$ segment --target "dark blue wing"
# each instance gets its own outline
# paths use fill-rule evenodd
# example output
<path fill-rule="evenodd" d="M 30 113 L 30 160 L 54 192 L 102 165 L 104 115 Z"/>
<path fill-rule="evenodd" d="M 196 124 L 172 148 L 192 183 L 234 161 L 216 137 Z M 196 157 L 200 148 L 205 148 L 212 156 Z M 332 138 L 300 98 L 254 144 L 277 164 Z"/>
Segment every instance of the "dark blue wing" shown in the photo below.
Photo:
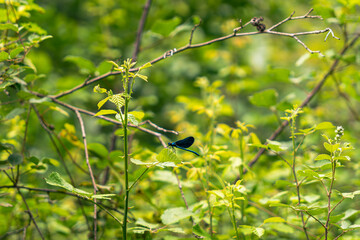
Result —
<path fill-rule="evenodd" d="M 178 146 L 176 147 L 189 148 L 194 142 L 194 137 L 187 137 L 187 138 L 177 141 L 171 144 L 176 146 Z"/>

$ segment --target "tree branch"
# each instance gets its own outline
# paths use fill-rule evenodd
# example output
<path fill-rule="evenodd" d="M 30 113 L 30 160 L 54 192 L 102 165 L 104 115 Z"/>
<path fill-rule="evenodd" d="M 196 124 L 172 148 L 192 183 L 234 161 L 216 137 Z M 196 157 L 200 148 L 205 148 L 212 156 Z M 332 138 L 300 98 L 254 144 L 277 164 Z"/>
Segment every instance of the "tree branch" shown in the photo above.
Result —
<path fill-rule="evenodd" d="M 318 16 L 311 16 L 309 15 L 312 10 L 311 8 L 310 11 L 304 15 L 296 17 L 292 17 L 293 14 L 289 17 L 276 24 L 272 26 L 267 30 L 261 32 L 257 31 L 256 32 L 236 33 L 237 31 L 242 29 L 250 23 L 249 22 L 239 28 L 235 29 L 231 34 L 221 37 L 205 42 L 197 44 L 190 44 L 192 41 L 192 33 L 188 44 L 180 48 L 167 51 L 162 55 L 150 61 L 151 64 L 154 64 L 158 62 L 163 60 L 168 57 L 190 49 L 202 47 L 218 42 L 224 41 L 235 37 L 239 37 L 255 35 L 262 34 L 271 34 L 275 35 L 291 37 L 298 41 L 305 49 L 312 53 L 319 52 L 317 51 L 312 51 L 300 40 L 295 36 L 318 34 L 327 32 L 332 30 L 328 28 L 321 30 L 305 32 L 292 33 L 288 33 L 273 31 L 272 30 L 284 23 L 291 20 L 297 20 L 309 18 L 317 18 L 322 19 Z M 114 72 L 110 72 L 96 77 L 85 81 L 81 84 L 67 91 L 55 95 L 49 96 L 56 99 L 65 96 L 78 90 L 86 86 L 101 80 L 110 76 L 122 74 L 119 70 Z M 139 68 L 132 68 L 129 72 L 135 72 L 139 70 Z M 335 39 L 336 37 L 333 35 Z"/>
<path fill-rule="evenodd" d="M 329 76 L 334 72 L 339 63 L 341 58 L 347 51 L 347 50 L 351 48 L 359 38 L 360 37 L 360 33 L 358 33 L 352 40 L 350 43 L 345 46 L 344 47 L 340 53 L 338 58 L 336 58 L 331 66 L 321 80 L 305 98 L 300 106 L 300 108 L 302 108 L 308 105 L 308 104 L 311 100 L 320 90 Z M 282 123 L 273 133 L 268 139 L 273 140 L 286 128 L 289 123 L 288 121 L 283 121 Z M 250 167 L 251 167 L 257 162 L 261 155 L 265 152 L 265 148 L 261 148 L 257 153 L 255 157 L 250 161 L 249 166 Z M 246 171 L 248 170 L 244 169 L 244 173 L 248 172 Z M 267 145 L 267 143 L 264 144 Z"/>

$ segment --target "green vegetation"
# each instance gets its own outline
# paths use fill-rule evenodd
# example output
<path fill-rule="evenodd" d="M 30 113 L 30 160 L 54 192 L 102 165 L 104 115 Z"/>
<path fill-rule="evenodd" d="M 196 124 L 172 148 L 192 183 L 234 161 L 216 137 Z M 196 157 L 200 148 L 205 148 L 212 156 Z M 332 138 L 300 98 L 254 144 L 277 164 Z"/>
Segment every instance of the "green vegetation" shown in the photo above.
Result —
<path fill-rule="evenodd" d="M 125 1 L 95 0 L 82 1 L 0 0 L 0 217 L 0 239 L 238 239 L 358 239 L 360 225 L 359 186 L 360 167 L 358 153 L 360 90 L 359 0 L 273 1 L 155 1 L 147 0 Z M 201 155 L 170 148 L 167 144 L 190 136 L 196 139 L 190 148 Z"/>

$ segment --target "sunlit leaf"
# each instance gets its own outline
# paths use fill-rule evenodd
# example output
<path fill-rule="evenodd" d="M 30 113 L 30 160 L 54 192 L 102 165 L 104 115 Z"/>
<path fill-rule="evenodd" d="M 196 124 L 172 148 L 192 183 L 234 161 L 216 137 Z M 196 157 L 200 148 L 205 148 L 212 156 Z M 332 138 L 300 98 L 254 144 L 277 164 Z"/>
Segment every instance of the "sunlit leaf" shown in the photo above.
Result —
<path fill-rule="evenodd" d="M 317 124 L 315 128 L 316 130 L 331 129 L 336 127 L 330 122 L 324 122 Z"/>
<path fill-rule="evenodd" d="M 110 98 L 110 95 L 109 97 L 105 97 L 107 98 L 100 100 L 102 101 L 99 101 L 97 105 L 99 110 Z"/>
<path fill-rule="evenodd" d="M 65 181 L 60 175 L 60 174 L 56 172 L 52 172 L 47 179 L 46 177 L 45 179 L 46 183 L 53 186 L 57 186 L 65 189 L 71 192 L 74 190 L 74 187 L 70 184 Z"/>
<path fill-rule="evenodd" d="M 260 238 L 264 235 L 265 231 L 263 228 L 254 228 L 252 232 L 257 236 Z"/>
<path fill-rule="evenodd" d="M 118 113 L 114 110 L 110 110 L 109 109 L 105 110 L 101 110 L 94 115 L 95 116 L 107 115 L 112 114 L 116 114 Z"/>
<path fill-rule="evenodd" d="M 0 54 L 0 62 L 4 61 L 9 59 L 9 54 L 7 52 L 3 51 L 1 51 Z"/>
<path fill-rule="evenodd" d="M 10 51 L 10 55 L 9 53 L 11 59 L 13 59 L 17 57 L 17 55 L 24 51 L 24 48 L 22 47 L 18 47 Z"/>
<path fill-rule="evenodd" d="M 161 219 L 163 223 L 163 224 L 168 225 L 173 224 L 177 222 L 186 218 L 188 218 L 193 215 L 193 213 L 185 208 L 183 207 L 180 207 L 176 208 L 166 209 L 162 215 L 161 214 Z"/>
<path fill-rule="evenodd" d="M 181 163 L 181 159 L 179 159 L 175 153 L 170 149 L 169 148 L 165 148 L 157 155 L 156 159 L 160 162 L 162 163 L 169 162 L 176 164 L 177 164 Z"/>
<path fill-rule="evenodd" d="M 93 90 L 94 92 L 99 93 L 105 93 L 108 91 L 104 88 L 101 88 L 99 84 L 97 85 L 93 88 Z"/>
<path fill-rule="evenodd" d="M 331 160 L 331 156 L 327 154 L 320 154 L 313 160 Z"/>

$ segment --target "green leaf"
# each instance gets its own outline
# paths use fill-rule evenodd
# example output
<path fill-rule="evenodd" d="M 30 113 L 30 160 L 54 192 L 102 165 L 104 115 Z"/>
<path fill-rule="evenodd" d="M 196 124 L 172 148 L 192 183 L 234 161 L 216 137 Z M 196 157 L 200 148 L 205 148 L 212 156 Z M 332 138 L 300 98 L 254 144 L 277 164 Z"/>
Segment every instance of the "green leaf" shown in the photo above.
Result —
<path fill-rule="evenodd" d="M 185 208 L 183 207 L 179 207 L 177 208 L 173 208 L 165 210 L 163 214 L 161 215 L 161 219 L 163 223 L 163 224 L 168 225 L 173 224 L 183 219 L 188 218 L 193 215 L 193 213 Z"/>
<path fill-rule="evenodd" d="M 108 96 L 110 97 L 107 97 L 104 99 L 98 102 L 97 107 L 98 105 L 98 109 L 99 109 L 112 97 Z"/>
<path fill-rule="evenodd" d="M 10 51 L 10 58 L 13 59 L 19 54 L 23 51 L 24 51 L 24 48 L 22 47 L 18 47 Z"/>
<path fill-rule="evenodd" d="M 71 56 L 66 56 L 64 60 L 76 64 L 79 69 L 80 69 L 80 73 L 85 74 L 89 74 L 93 73 L 96 69 L 94 64 L 89 60 L 79 56 L 73 56 L 69 55 Z"/>
<path fill-rule="evenodd" d="M 333 158 L 336 160 L 343 161 L 349 161 L 352 159 L 348 156 L 341 156 Z"/>
<path fill-rule="evenodd" d="M 96 93 L 105 93 L 108 91 L 104 88 L 101 88 L 99 84 L 97 85 L 93 88 L 93 91 Z"/>
<path fill-rule="evenodd" d="M 181 163 L 181 159 L 179 159 L 175 153 L 170 149 L 169 148 L 165 148 L 157 155 L 156 159 L 161 163 L 165 163 L 168 162 L 172 163 L 177 164 Z"/>
<path fill-rule="evenodd" d="M 104 61 L 100 63 L 97 67 L 96 71 L 96 75 L 102 75 L 107 73 L 110 72 L 113 66 L 112 64 L 107 61 Z"/>
<path fill-rule="evenodd" d="M 123 96 L 123 94 L 114 94 L 116 95 L 112 95 L 109 100 L 110 101 L 115 104 L 118 109 L 119 109 L 125 104 L 125 100 Z"/>
<path fill-rule="evenodd" d="M 153 162 L 144 162 L 140 160 L 132 158 L 130 160 L 133 164 L 138 165 L 144 165 L 148 167 L 153 166 L 151 165 L 156 165 L 158 162 L 157 161 Z"/>
<path fill-rule="evenodd" d="M 265 224 L 266 223 L 279 223 L 286 222 L 283 218 L 279 217 L 270 217 L 272 218 L 265 219 L 263 223 Z"/>
<path fill-rule="evenodd" d="M 94 116 L 98 116 L 112 114 L 116 114 L 118 113 L 114 110 L 101 110 L 94 115 Z"/>
<path fill-rule="evenodd" d="M 0 62 L 4 61 L 9 59 L 9 54 L 7 52 L 3 51 L 1 51 L 0 54 Z"/>
<path fill-rule="evenodd" d="M 324 147 L 328 152 L 333 153 L 339 148 L 340 144 L 338 143 L 334 144 L 330 144 L 326 142 L 325 141 L 323 145 Z"/>
<path fill-rule="evenodd" d="M 349 198 L 353 199 L 356 195 L 360 195 L 360 190 L 358 190 L 353 192 L 347 193 L 341 193 L 341 195 L 345 198 Z"/>
<path fill-rule="evenodd" d="M 26 23 L 22 24 L 23 27 L 30 32 L 36 33 L 40 35 L 46 35 L 47 33 L 48 32 L 35 23 L 31 22 L 28 23 Z"/>
<path fill-rule="evenodd" d="M 36 165 L 38 165 L 40 161 L 37 157 L 33 156 L 27 159 L 27 160 L 35 164 Z"/>
<path fill-rule="evenodd" d="M 134 77 L 138 77 L 142 79 L 147 82 L 148 82 L 148 77 L 144 75 L 138 73 L 134 75 L 136 76 Z"/>
<path fill-rule="evenodd" d="M 18 32 L 19 30 L 18 26 L 17 24 L 9 23 L 3 23 L 5 24 L 0 24 L 0 30 L 5 30 L 9 29 L 15 31 L 13 32 Z"/>
<path fill-rule="evenodd" d="M 7 160 L 8 160 L 9 163 L 14 166 L 18 165 L 23 162 L 23 158 L 21 154 L 15 153 L 10 155 L 9 155 Z"/>
<path fill-rule="evenodd" d="M 152 66 L 150 62 L 147 62 L 147 63 L 140 67 L 139 66 L 139 70 L 145 69 Z"/>
<path fill-rule="evenodd" d="M 141 218 L 140 218 L 136 221 L 136 225 L 138 225 L 146 227 L 149 229 L 155 229 L 159 227 L 161 225 L 154 223 L 156 224 L 152 223 L 149 223 L 144 220 Z"/>
<path fill-rule="evenodd" d="M 331 160 L 331 156 L 327 154 L 320 154 L 313 160 Z"/>
<path fill-rule="evenodd" d="M 90 196 L 94 199 L 104 199 L 111 200 L 110 196 L 111 197 L 116 196 L 116 194 L 98 194 Z"/>
<path fill-rule="evenodd" d="M 120 69 L 121 68 L 122 69 L 118 64 L 113 61 L 106 61 L 109 63 L 113 65 L 115 69 Z"/>
<path fill-rule="evenodd" d="M 53 186 L 57 186 L 65 189 L 71 192 L 73 192 L 74 188 L 71 184 L 67 183 L 60 175 L 60 174 L 56 172 L 52 172 L 49 176 L 49 178 L 45 178 L 46 183 Z"/>
<path fill-rule="evenodd" d="M 141 120 L 144 116 L 145 114 L 143 112 L 133 111 L 128 113 L 128 118 L 131 123 L 137 126 Z"/>
<path fill-rule="evenodd" d="M 254 234 L 260 238 L 264 235 L 265 231 L 263 228 L 254 228 L 252 232 Z"/>
<path fill-rule="evenodd" d="M 98 157 L 101 158 L 107 158 L 107 157 L 109 153 L 106 147 L 103 145 L 99 143 L 91 143 L 89 144 L 88 145 L 88 150 Z"/>
<path fill-rule="evenodd" d="M 167 20 L 160 19 L 156 20 L 154 24 L 152 25 L 151 30 L 152 32 L 157 33 L 165 37 L 169 36 L 170 33 L 180 24 L 181 20 L 179 17 L 174 17 L 174 18 Z"/>
<path fill-rule="evenodd" d="M 256 106 L 267 107 L 276 106 L 278 94 L 275 89 L 268 89 L 257 93 L 256 93 L 249 97 L 250 102 L 254 105 Z"/>
<path fill-rule="evenodd" d="M 209 233 L 208 232 L 201 228 L 199 224 L 195 224 L 197 225 L 194 225 L 192 229 L 194 234 L 196 234 L 198 236 L 204 237 L 206 239 L 211 239 L 211 237 Z"/>
<path fill-rule="evenodd" d="M 319 124 L 315 127 L 316 130 L 331 129 L 336 127 L 330 122 L 323 122 Z"/>
<path fill-rule="evenodd" d="M 282 146 L 280 142 L 275 141 L 267 140 L 268 144 L 267 143 L 268 148 L 269 148 L 274 151 L 276 152 L 280 152 L 286 150 L 286 148 Z"/>

